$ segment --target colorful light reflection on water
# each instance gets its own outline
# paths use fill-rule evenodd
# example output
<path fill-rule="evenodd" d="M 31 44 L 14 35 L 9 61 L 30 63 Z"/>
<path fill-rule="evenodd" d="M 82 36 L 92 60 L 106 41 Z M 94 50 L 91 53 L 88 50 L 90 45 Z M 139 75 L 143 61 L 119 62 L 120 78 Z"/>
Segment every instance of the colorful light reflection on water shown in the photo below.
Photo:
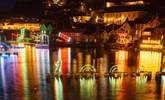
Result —
<path fill-rule="evenodd" d="M 95 95 L 96 91 L 95 87 L 96 83 L 95 85 L 95 79 L 93 78 L 86 79 L 82 78 L 81 80 L 80 78 L 80 92 L 81 100 L 90 100 L 88 99 L 92 100 L 96 100 L 96 93 Z"/>
<path fill-rule="evenodd" d="M 85 100 L 145 100 L 165 100 L 165 79 L 163 76 L 159 83 L 154 80 L 148 81 L 146 77 L 138 77 L 132 78 L 129 76 L 116 79 L 114 78 L 106 78 L 103 76 L 99 78 L 90 78 L 86 79 L 84 78 L 78 79 L 62 77 L 60 78 L 52 78 L 48 83 L 46 80 L 47 73 L 51 73 L 53 65 L 49 64 L 53 61 L 56 62 L 58 57 L 62 59 L 63 63 L 62 67 L 63 73 L 69 73 L 73 70 L 77 73 L 79 68 L 82 64 L 90 63 L 97 66 L 96 68 L 100 68 L 102 73 L 109 68 L 101 69 L 105 64 L 107 68 L 109 63 L 110 62 L 114 61 L 115 64 L 119 65 L 120 71 L 129 71 L 131 67 L 137 67 L 137 65 L 149 66 L 152 65 L 151 71 L 156 72 L 154 71 L 159 71 L 161 62 L 161 58 L 162 54 L 154 52 L 147 52 L 141 51 L 138 56 L 136 60 L 139 63 L 133 66 L 129 66 L 129 58 L 128 60 L 129 51 L 116 51 L 115 56 L 109 54 L 105 52 L 100 58 L 96 56 L 95 51 L 88 52 L 85 50 L 80 49 L 64 48 L 57 49 L 54 53 L 50 53 L 48 49 L 36 49 L 35 47 L 27 46 L 24 48 L 18 49 L 18 55 L 13 55 L 0 57 L 0 100 Z M 50 59 L 50 55 L 55 58 Z M 115 57 L 113 59 L 109 56 Z M 148 55 L 146 59 L 146 54 Z M 146 60 L 149 59 L 149 61 Z"/>

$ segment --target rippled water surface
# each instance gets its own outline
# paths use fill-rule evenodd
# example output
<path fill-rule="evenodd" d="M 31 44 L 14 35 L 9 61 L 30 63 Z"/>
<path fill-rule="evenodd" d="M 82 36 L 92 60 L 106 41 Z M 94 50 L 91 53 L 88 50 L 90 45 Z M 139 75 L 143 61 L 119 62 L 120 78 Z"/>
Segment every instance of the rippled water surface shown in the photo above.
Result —
<path fill-rule="evenodd" d="M 2 56 L 0 58 L 0 100 L 165 100 L 165 77 L 162 76 L 160 81 L 156 83 L 154 76 L 157 71 L 160 71 L 161 63 L 163 57 L 160 52 L 142 51 L 136 52 L 119 50 L 113 51 L 98 49 L 63 48 L 57 48 L 56 51 L 51 52 L 47 49 L 37 49 L 33 47 L 28 46 L 25 48 L 18 50 L 19 54 L 18 55 Z M 59 77 L 53 78 L 49 81 L 46 81 L 46 75 L 52 73 L 54 69 L 54 65 L 60 58 L 62 62 L 61 74 L 76 73 L 82 68 L 79 68 L 85 64 L 90 64 L 94 65 L 97 71 L 102 76 L 95 78 L 87 78 L 89 79 L 81 78 Z M 112 64 L 118 65 L 118 70 L 121 72 L 129 72 L 127 73 L 135 72 L 139 70 L 143 70 L 152 71 L 152 79 L 148 81 L 146 77 L 130 77 L 130 75 L 123 77 L 117 79 L 109 77 L 104 77 L 104 73 L 108 72 Z"/>

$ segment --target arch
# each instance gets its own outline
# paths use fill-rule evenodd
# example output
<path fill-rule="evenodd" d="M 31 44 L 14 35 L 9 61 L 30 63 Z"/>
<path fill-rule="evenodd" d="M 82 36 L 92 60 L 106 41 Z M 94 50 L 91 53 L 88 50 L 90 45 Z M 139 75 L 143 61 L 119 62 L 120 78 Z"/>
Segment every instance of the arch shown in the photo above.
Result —
<path fill-rule="evenodd" d="M 89 64 L 85 64 L 87 65 L 82 66 L 80 70 L 81 73 L 88 72 L 94 72 L 92 73 L 96 72 L 96 71 L 95 67 Z"/>
<path fill-rule="evenodd" d="M 118 70 L 118 66 L 117 65 L 113 65 L 109 70 L 109 73 L 113 73 L 113 72 Z"/>

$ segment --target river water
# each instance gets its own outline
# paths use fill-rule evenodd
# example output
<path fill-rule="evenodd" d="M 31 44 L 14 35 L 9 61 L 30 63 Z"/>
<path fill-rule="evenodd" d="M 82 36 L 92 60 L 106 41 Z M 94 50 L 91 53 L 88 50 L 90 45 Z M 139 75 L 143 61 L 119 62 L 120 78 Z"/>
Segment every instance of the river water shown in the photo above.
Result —
<path fill-rule="evenodd" d="M 92 48 L 88 49 L 84 48 L 58 48 L 54 51 L 49 51 L 49 49 L 39 49 L 30 46 L 26 46 L 26 48 L 18 49 L 18 55 L 2 56 L 0 58 L 0 100 L 165 100 L 165 76 L 162 76 L 160 81 L 156 82 L 154 76 L 156 72 L 160 71 L 163 58 L 161 52 L 149 51 L 138 51 L 112 50 L 107 50 L 100 48 Z M 96 78 L 90 78 L 86 79 L 82 78 L 58 77 L 54 78 L 49 81 L 46 81 L 46 75 L 54 71 L 53 65 L 59 60 L 61 60 L 61 73 L 64 75 L 70 73 L 76 73 L 80 71 L 82 65 L 88 64 L 95 65 L 96 71 L 100 73 L 100 77 Z M 148 81 L 146 77 L 135 77 L 133 78 L 129 76 L 116 79 L 111 77 L 104 77 L 104 73 L 107 73 L 112 65 L 118 65 L 118 70 L 121 72 L 128 72 L 128 73 L 140 71 L 148 71 L 152 72 L 152 79 Z"/>

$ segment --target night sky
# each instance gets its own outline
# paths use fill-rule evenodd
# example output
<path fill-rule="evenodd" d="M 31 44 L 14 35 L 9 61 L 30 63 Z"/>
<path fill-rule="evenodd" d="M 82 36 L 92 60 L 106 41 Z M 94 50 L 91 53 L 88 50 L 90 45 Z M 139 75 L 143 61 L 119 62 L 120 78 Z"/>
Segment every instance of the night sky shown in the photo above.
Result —
<path fill-rule="evenodd" d="M 32 0 L 0 0 L 0 11 L 3 12 L 9 11 L 13 9 L 15 6 L 17 2 L 27 2 Z"/>
<path fill-rule="evenodd" d="M 1 12 L 5 12 L 10 10 L 13 9 L 16 3 L 16 0 L 0 0 L 0 10 Z"/>
<path fill-rule="evenodd" d="M 41 0 L 0 0 L 0 14 L 1 14 L 0 16 L 4 15 L 3 16 L 9 15 L 7 16 L 14 15 L 37 15 L 39 14 L 41 10 L 40 8 Z"/>

